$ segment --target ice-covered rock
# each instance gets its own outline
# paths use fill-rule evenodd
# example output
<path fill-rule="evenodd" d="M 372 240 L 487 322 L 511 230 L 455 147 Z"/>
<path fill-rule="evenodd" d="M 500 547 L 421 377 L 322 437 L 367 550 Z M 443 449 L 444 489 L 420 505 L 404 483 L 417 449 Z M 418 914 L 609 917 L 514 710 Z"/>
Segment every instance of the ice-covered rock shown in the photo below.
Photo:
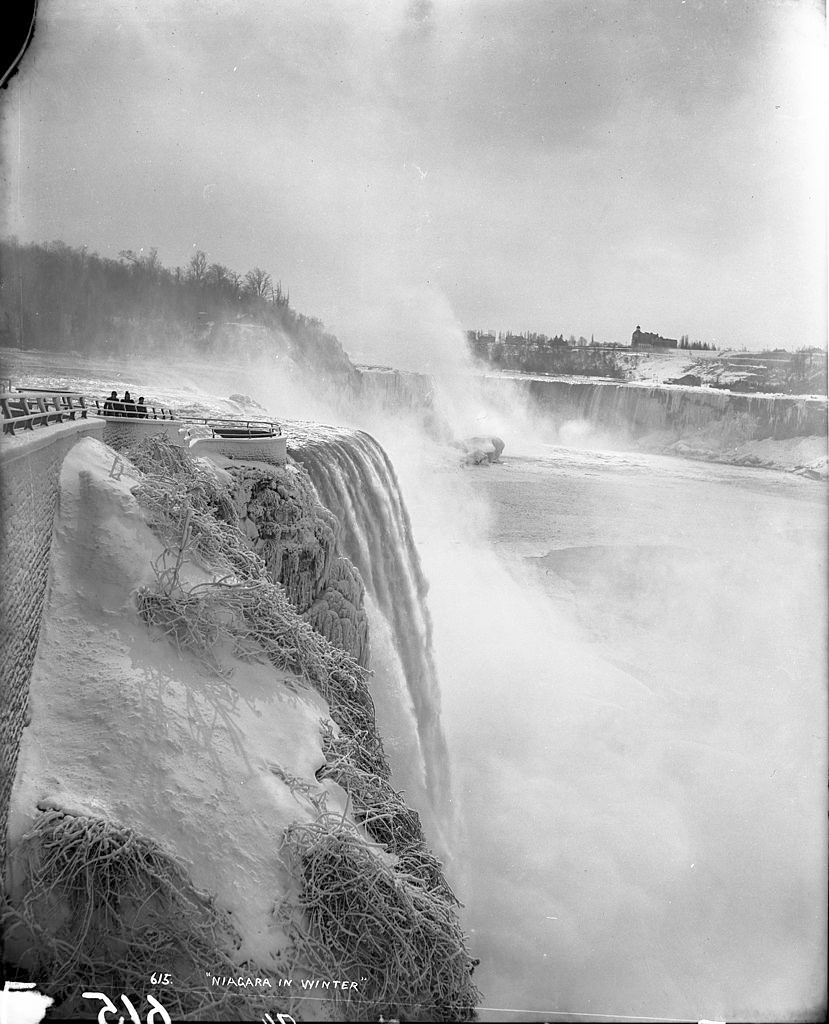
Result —
<path fill-rule="evenodd" d="M 460 446 L 465 453 L 464 461 L 469 464 L 497 463 L 505 446 L 503 440 L 495 436 L 474 436 L 461 441 Z"/>
<path fill-rule="evenodd" d="M 337 544 L 340 528 L 336 517 L 320 503 L 305 469 L 294 464 L 284 467 L 244 464 L 235 469 L 229 462 L 226 469 L 235 479 L 235 501 L 241 516 L 241 526 L 254 549 L 265 561 L 272 579 L 282 584 L 290 601 L 315 629 L 366 667 L 369 659 L 368 624 L 363 602 L 365 590 L 361 576 L 350 560 L 337 552 Z"/>

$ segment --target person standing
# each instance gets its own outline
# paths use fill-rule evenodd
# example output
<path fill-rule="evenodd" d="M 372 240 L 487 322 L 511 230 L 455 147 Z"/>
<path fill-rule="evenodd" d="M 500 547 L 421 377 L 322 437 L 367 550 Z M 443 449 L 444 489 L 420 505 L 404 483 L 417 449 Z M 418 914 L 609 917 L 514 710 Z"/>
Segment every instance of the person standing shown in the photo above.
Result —
<path fill-rule="evenodd" d="M 122 403 L 123 407 L 123 415 L 130 417 L 134 417 L 136 413 L 136 407 L 130 396 L 130 391 L 125 391 Z"/>

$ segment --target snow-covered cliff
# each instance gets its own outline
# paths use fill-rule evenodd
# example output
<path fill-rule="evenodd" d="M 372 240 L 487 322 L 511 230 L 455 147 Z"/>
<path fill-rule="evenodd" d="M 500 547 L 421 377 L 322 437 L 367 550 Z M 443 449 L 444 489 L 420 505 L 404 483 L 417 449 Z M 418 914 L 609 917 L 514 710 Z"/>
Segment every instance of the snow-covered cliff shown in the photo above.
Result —
<path fill-rule="evenodd" d="M 394 789 L 370 691 L 368 634 L 361 574 L 340 548 L 341 526 L 317 495 L 304 468 L 237 462 L 215 467 L 158 438 L 121 453 L 87 438 L 73 447 L 63 464 L 41 638 L 31 675 L 29 709 L 11 802 L 5 960 L 56 999 L 65 1015 L 95 1017 L 99 1007 L 82 992 L 124 993 L 139 1006 L 152 995 L 177 1019 L 248 1019 L 277 1010 L 301 1019 L 360 1019 L 405 1015 L 409 1019 L 471 1019 L 477 998 L 454 896 L 428 846 L 417 814 Z M 170 985 L 150 978 L 169 973 Z"/>

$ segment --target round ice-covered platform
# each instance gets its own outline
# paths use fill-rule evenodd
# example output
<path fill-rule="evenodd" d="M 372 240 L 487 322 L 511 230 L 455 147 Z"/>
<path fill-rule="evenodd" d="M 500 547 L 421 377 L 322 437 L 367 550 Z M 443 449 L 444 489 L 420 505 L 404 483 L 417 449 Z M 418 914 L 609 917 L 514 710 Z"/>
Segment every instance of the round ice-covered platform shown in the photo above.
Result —
<path fill-rule="evenodd" d="M 190 441 L 189 450 L 194 456 L 216 456 L 243 461 L 259 461 L 283 466 L 287 461 L 286 440 L 284 435 L 254 437 L 225 437 L 197 438 Z"/>

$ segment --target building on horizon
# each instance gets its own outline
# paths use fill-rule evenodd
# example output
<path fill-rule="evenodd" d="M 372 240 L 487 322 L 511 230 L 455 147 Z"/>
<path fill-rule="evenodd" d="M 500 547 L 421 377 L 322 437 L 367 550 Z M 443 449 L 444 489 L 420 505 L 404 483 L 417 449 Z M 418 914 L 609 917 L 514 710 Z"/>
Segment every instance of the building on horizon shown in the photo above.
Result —
<path fill-rule="evenodd" d="M 638 324 L 631 338 L 631 348 L 636 349 L 674 349 L 678 347 L 678 343 L 677 339 L 665 338 L 655 333 L 643 332 Z"/>

